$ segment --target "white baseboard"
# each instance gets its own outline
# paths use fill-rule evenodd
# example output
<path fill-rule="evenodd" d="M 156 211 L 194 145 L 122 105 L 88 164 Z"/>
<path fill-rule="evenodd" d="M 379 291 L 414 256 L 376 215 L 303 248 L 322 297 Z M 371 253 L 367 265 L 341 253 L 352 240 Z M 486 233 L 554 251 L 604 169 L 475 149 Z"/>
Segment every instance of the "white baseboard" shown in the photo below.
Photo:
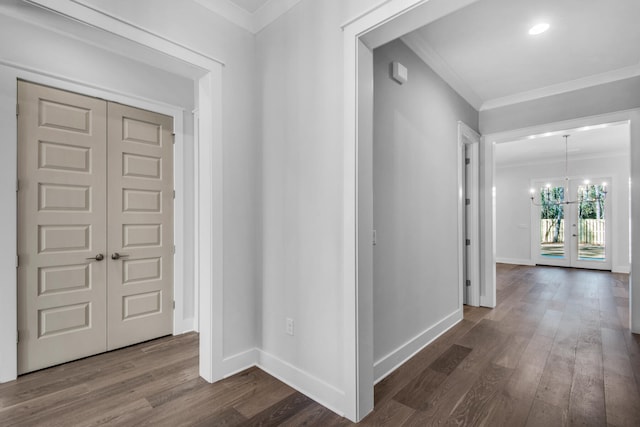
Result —
<path fill-rule="evenodd" d="M 401 346 L 378 361 L 374 363 L 374 382 L 377 383 L 394 371 L 401 365 L 436 339 L 445 332 L 458 323 L 463 319 L 463 313 L 462 309 L 458 309 Z"/>
<path fill-rule="evenodd" d="M 223 359 L 223 366 L 224 378 L 227 378 L 258 364 L 259 356 L 259 349 L 253 348 L 243 352 Z"/>
<path fill-rule="evenodd" d="M 194 331 L 195 330 L 194 325 L 194 318 L 192 317 L 190 318 L 183 319 L 180 321 L 176 322 L 176 329 L 178 330 L 174 330 L 174 334 L 172 335 L 180 335 L 185 333 Z"/>
<path fill-rule="evenodd" d="M 534 266 L 535 264 L 536 263 L 529 259 L 502 258 L 498 257 L 496 259 L 496 263 L 511 264 L 517 265 Z"/>
<path fill-rule="evenodd" d="M 630 266 L 628 265 L 624 265 L 626 266 L 613 266 L 612 268 L 612 272 L 615 273 L 619 273 L 630 274 L 631 270 Z"/>
<path fill-rule="evenodd" d="M 487 296 L 482 296 L 481 294 L 480 299 L 480 307 L 493 308 L 497 307 L 496 306 L 495 301 Z"/>
<path fill-rule="evenodd" d="M 346 404 L 344 392 L 314 376 L 262 350 L 257 350 L 259 360 L 257 366 L 269 374 L 304 394 L 339 415 L 344 417 L 344 405 Z"/>

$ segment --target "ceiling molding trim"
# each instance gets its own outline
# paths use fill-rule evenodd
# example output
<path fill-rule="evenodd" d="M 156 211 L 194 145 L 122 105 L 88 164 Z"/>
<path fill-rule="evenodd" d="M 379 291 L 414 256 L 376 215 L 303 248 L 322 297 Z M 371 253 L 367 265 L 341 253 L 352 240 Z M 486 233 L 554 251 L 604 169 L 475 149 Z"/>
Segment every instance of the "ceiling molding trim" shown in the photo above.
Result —
<path fill-rule="evenodd" d="M 200 5 L 238 26 L 250 32 L 254 33 L 254 15 L 236 4 L 229 0 L 192 0 L 196 3 Z"/>
<path fill-rule="evenodd" d="M 565 161 L 562 159 L 558 160 L 554 159 L 540 159 L 536 160 L 530 160 L 510 162 L 505 160 L 495 160 L 495 165 L 496 169 L 506 169 L 527 166 L 552 165 L 558 164 L 563 165 Z M 598 159 L 606 159 L 623 157 L 624 158 L 628 158 L 629 154 L 629 148 L 608 152 L 586 154 L 584 155 L 573 155 L 570 160 L 570 162 L 577 162 Z"/>
<path fill-rule="evenodd" d="M 254 12 L 253 17 L 253 27 L 252 32 L 255 34 L 259 32 L 266 27 L 275 21 L 281 16 L 298 4 L 302 0 L 269 0 Z"/>
<path fill-rule="evenodd" d="M 253 34 L 256 34 L 275 21 L 281 16 L 298 4 L 302 0 L 269 0 L 252 13 L 239 6 L 230 0 L 192 0 L 196 3 L 202 6 Z"/>
<path fill-rule="evenodd" d="M 519 93 L 503 97 L 488 100 L 482 104 L 480 111 L 493 109 L 561 94 L 617 81 L 640 76 L 640 64 L 636 64 L 628 67 L 578 79 L 529 91 Z"/>
<path fill-rule="evenodd" d="M 81 0 L 23 0 L 23 1 L 48 10 L 130 40 L 142 45 L 169 55 L 197 66 L 205 70 L 210 70 L 224 64 L 224 62 L 185 46 L 119 17 L 90 6 Z"/>
<path fill-rule="evenodd" d="M 414 32 L 401 37 L 401 40 L 424 62 L 437 74 L 471 105 L 478 111 L 483 104 L 483 101 L 467 84 L 430 45 L 419 33 Z"/>

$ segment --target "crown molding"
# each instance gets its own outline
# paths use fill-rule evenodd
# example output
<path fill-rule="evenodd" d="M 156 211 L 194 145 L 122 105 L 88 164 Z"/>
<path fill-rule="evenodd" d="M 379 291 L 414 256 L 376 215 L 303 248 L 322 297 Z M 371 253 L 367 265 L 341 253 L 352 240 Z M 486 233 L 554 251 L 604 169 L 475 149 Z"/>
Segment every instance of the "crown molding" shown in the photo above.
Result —
<path fill-rule="evenodd" d="M 613 82 L 630 78 L 640 76 L 640 64 L 636 64 L 631 66 L 603 73 L 548 86 L 503 97 L 493 99 L 485 101 L 481 106 L 480 111 L 488 110 L 525 102 L 578 90 Z"/>
<path fill-rule="evenodd" d="M 224 65 L 224 62 L 169 39 L 159 34 L 91 5 L 84 0 L 22 0 L 28 3 L 46 9 L 58 14 L 133 41 L 138 44 L 169 55 L 205 70 L 215 69 L 220 65 Z"/>
<path fill-rule="evenodd" d="M 253 15 L 253 33 L 256 34 L 279 18 L 299 3 L 302 1 L 300 0 L 269 0 L 262 6 L 255 11 Z"/>
<path fill-rule="evenodd" d="M 237 5 L 229 0 L 193 0 L 193 1 L 234 24 L 248 31 L 253 33 L 254 23 L 254 18 L 253 14 Z"/>
<path fill-rule="evenodd" d="M 229 0 L 193 0 L 193 1 L 251 33 L 256 34 L 275 21 L 289 10 L 298 4 L 302 0 L 270 0 L 252 13 L 242 8 Z"/>
<path fill-rule="evenodd" d="M 411 32 L 400 39 L 413 51 L 462 97 L 477 110 L 483 111 L 507 106 L 583 89 L 630 78 L 640 76 L 640 63 L 627 67 L 548 86 L 488 100 L 484 100 L 474 92 L 471 88 L 439 54 L 431 46 L 419 32 Z"/>
<path fill-rule="evenodd" d="M 431 46 L 419 33 L 413 32 L 400 38 L 412 51 L 461 96 L 478 111 L 483 104 L 483 101 L 467 84 Z"/>

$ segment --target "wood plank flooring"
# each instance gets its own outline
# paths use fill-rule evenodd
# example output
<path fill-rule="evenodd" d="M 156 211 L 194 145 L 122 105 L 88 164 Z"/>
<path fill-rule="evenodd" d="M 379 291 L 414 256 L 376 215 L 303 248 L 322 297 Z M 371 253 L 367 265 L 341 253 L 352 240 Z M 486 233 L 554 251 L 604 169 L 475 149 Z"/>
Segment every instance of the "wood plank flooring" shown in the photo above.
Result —
<path fill-rule="evenodd" d="M 360 423 L 366 426 L 428 426 L 432 425 L 495 426 L 640 426 L 640 337 L 628 332 L 628 275 L 548 267 L 533 267 L 498 265 L 498 305 L 494 310 L 465 307 L 465 319 L 378 384 L 375 389 L 375 411 Z M 351 423 L 258 369 L 252 368 L 215 384 L 208 384 L 198 377 L 198 338 L 195 333 L 161 339 L 22 376 L 17 381 L 0 385 L 0 426 L 92 426 L 103 425 L 148 426 L 346 426 Z"/>

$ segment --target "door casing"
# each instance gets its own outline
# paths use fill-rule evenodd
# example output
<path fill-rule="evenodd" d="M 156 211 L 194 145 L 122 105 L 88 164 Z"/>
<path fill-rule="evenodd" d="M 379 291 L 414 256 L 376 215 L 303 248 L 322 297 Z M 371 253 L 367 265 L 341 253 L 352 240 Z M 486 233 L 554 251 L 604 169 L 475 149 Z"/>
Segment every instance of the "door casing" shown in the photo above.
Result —
<path fill-rule="evenodd" d="M 155 111 L 173 117 L 175 137 L 174 154 L 174 186 L 176 193 L 174 216 L 174 243 L 176 247 L 176 254 L 174 260 L 174 298 L 176 302 L 176 308 L 173 313 L 174 335 L 194 330 L 194 318 L 184 318 L 184 287 L 182 281 L 184 274 L 184 235 L 180 231 L 185 222 L 184 210 L 185 176 L 187 172 L 183 166 L 185 155 L 184 108 L 114 91 L 108 88 L 91 85 L 52 75 L 41 69 L 7 63 L 0 61 L 0 85 L 7 94 L 12 93 L 14 98 L 0 100 L 2 106 L 6 102 L 12 106 L 10 114 L 0 114 L 0 122 L 6 130 L 8 138 L 13 139 L 13 153 L 17 153 L 16 120 L 15 107 L 17 103 L 16 92 L 16 81 L 22 80 L 100 98 L 106 99 L 144 109 Z M 16 345 L 17 317 L 17 306 L 16 301 L 17 281 L 14 279 L 7 283 L 11 287 L 11 291 L 2 291 L 7 297 L 5 302 L 10 304 L 0 309 L 0 337 L 9 337 L 6 343 L 4 338 L 0 344 L 0 352 L 3 362 L 0 368 L 0 383 L 17 379 L 17 349 Z M 6 165 L 6 170 L 16 177 L 17 162 L 15 156 L 9 156 L 12 166 Z M 16 231 L 9 233 L 12 250 L 15 255 L 16 240 Z M 10 204 L 15 219 L 17 212 L 17 201 L 14 197 Z M 198 224 L 194 224 L 194 235 L 198 235 Z M 15 230 L 15 223 L 11 223 L 11 229 Z M 15 183 L 10 186 L 15 190 Z"/>

